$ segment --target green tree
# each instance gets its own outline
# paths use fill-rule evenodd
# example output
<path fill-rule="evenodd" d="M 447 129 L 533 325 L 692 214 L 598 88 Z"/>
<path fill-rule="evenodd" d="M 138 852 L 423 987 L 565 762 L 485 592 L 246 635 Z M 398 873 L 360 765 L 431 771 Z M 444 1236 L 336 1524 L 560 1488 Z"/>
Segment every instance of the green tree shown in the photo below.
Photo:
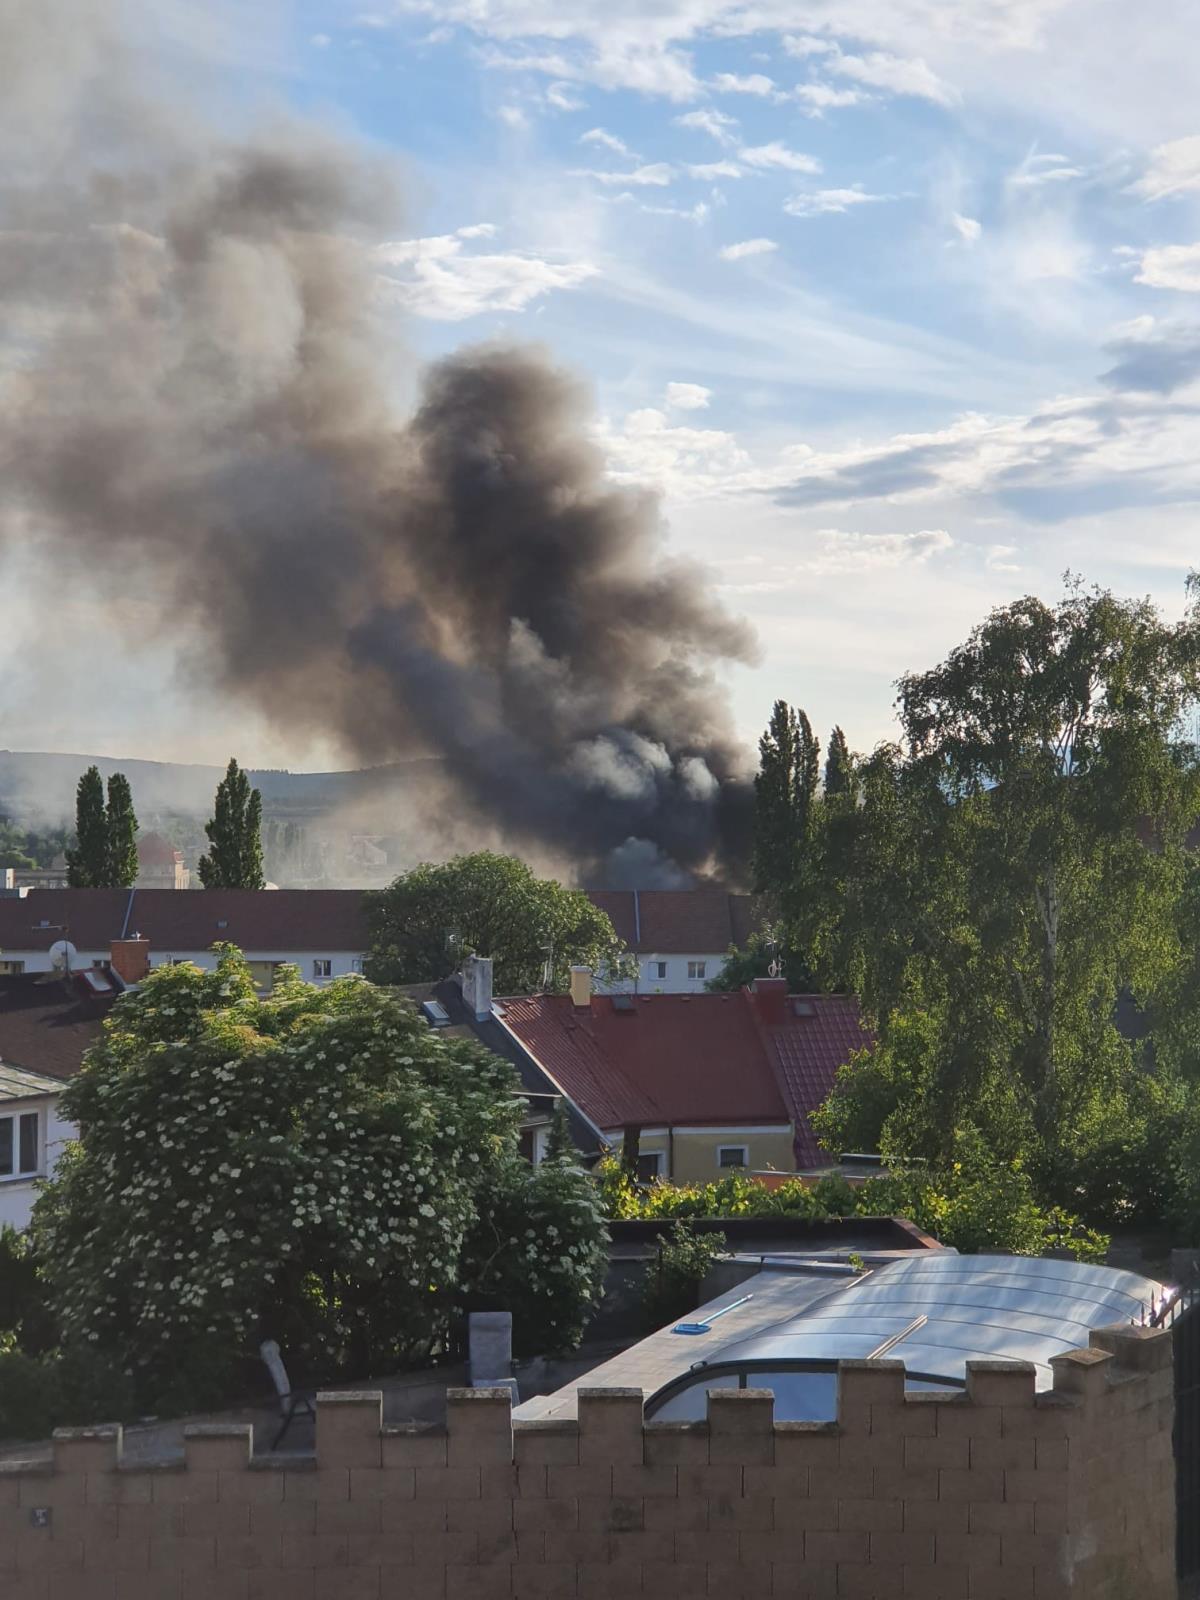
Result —
<path fill-rule="evenodd" d="M 214 816 L 204 826 L 211 847 L 198 863 L 199 877 L 204 888 L 235 888 L 261 890 L 264 886 L 261 828 L 262 803 L 260 790 L 251 787 L 246 773 L 240 769 L 236 760 L 231 757 L 225 777 L 216 790 Z"/>
<path fill-rule="evenodd" d="M 136 841 L 138 825 L 134 810 L 130 784 L 123 773 L 113 773 L 108 780 L 105 823 L 107 856 L 106 887 L 131 887 L 136 881 L 139 867 Z"/>
<path fill-rule="evenodd" d="M 1200 809 L 1196 763 L 1175 734 L 1200 685 L 1200 629 L 1194 600 L 1180 624 L 1166 624 L 1151 605 L 1073 584 L 1056 607 L 1028 598 L 994 612 L 939 667 L 900 680 L 898 706 L 905 744 L 882 748 L 859 768 L 860 803 L 817 843 L 823 887 L 796 911 L 818 963 L 849 974 L 881 1036 L 875 1054 L 840 1079 L 831 1118 L 865 1136 L 865 1122 L 879 1117 L 878 1142 L 889 1153 L 945 1162 L 956 1138 L 975 1127 L 1006 1161 L 1022 1157 L 1047 1194 L 1075 1199 L 1097 1175 L 1096 1150 L 1113 1143 L 1141 1103 L 1142 1061 L 1114 1024 L 1119 995 L 1153 993 L 1176 956 L 1170 922 L 1184 867 L 1184 835 Z"/>
<path fill-rule="evenodd" d="M 87 888 L 108 886 L 110 863 L 108 848 L 108 833 L 103 782 L 98 768 L 93 765 L 86 770 L 79 780 L 76 799 L 76 845 L 67 851 L 68 879 L 71 887 Z"/>
<path fill-rule="evenodd" d="M 568 1116 L 564 1101 L 560 1098 L 554 1101 L 544 1157 L 545 1161 L 576 1160 L 576 1149 L 571 1134 Z"/>
<path fill-rule="evenodd" d="M 779 699 L 774 705 L 769 725 L 759 742 L 760 769 L 755 781 L 753 875 L 755 891 L 783 895 L 795 881 L 805 857 L 819 773 L 819 743 L 804 712 Z"/>
<path fill-rule="evenodd" d="M 852 789 L 853 760 L 844 733 L 840 726 L 835 726 L 830 735 L 824 773 L 824 792 L 826 796 L 847 794 Z"/>
<path fill-rule="evenodd" d="M 495 992 L 511 994 L 541 990 L 548 971 L 551 989 L 566 989 L 572 964 L 586 964 L 596 971 L 620 971 L 614 954 L 617 941 L 611 922 L 581 891 L 567 889 L 554 880 L 537 878 L 526 864 L 511 856 L 479 851 L 441 864 L 423 864 L 399 876 L 388 888 L 368 897 L 371 948 L 366 971 L 373 981 L 390 984 L 435 981 L 445 977 L 467 953 L 492 957 Z"/>
<path fill-rule="evenodd" d="M 512 1067 L 474 1043 L 433 1033 L 408 1001 L 353 977 L 319 988 L 301 982 L 294 967 L 281 971 L 269 996 L 258 999 L 241 953 L 225 945 L 213 972 L 186 965 L 157 969 L 119 1003 L 62 1102 L 81 1134 L 36 1205 L 33 1232 L 65 1348 L 115 1355 L 132 1370 L 141 1406 L 214 1404 L 229 1396 L 239 1364 L 267 1335 L 281 1340 L 299 1367 L 326 1378 L 338 1371 L 360 1374 L 419 1355 L 440 1341 L 470 1298 L 523 1280 L 564 1341 L 582 1324 L 596 1287 L 595 1229 L 580 1210 L 590 1179 L 565 1166 L 553 1194 L 517 1156 L 520 1100 Z M 512 1219 L 486 1265 L 476 1242 L 479 1217 Z M 528 1227 L 535 1227 L 536 1259 L 530 1261 Z"/>
<path fill-rule="evenodd" d="M 772 967 L 787 980 L 789 993 L 805 993 L 814 991 L 815 980 L 806 958 L 792 946 L 785 931 L 779 926 L 769 926 L 760 932 L 751 933 L 744 946 L 729 946 L 722 970 L 705 984 L 709 992 L 737 992 L 753 983 L 754 979 L 770 975 Z"/>
<path fill-rule="evenodd" d="M 0 817 L 0 868 L 6 867 L 27 869 L 35 867 L 35 859 L 28 849 L 26 835 L 6 818 Z"/>

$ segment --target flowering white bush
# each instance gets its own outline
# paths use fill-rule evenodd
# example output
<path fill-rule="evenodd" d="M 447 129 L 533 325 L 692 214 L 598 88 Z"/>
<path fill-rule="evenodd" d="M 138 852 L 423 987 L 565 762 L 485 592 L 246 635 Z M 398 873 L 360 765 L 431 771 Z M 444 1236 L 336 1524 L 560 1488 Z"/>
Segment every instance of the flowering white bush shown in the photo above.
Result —
<path fill-rule="evenodd" d="M 188 1404 L 227 1392 L 238 1362 L 270 1335 L 324 1376 L 338 1369 L 362 1373 L 430 1347 L 470 1292 L 464 1245 L 479 1213 L 514 1204 L 503 1196 L 542 1191 L 516 1157 L 520 1105 L 511 1068 L 479 1046 L 429 1031 L 410 1003 L 359 978 L 345 978 L 319 990 L 283 968 L 269 996 L 258 999 L 240 952 L 224 946 L 215 973 L 184 965 L 158 969 L 120 1002 L 62 1102 L 81 1135 L 36 1206 L 33 1230 L 65 1342 L 121 1355 L 147 1401 Z M 517 1242 L 502 1243 L 488 1270 L 532 1291 L 548 1276 L 567 1275 L 586 1306 L 595 1265 L 581 1271 L 573 1217 L 587 1242 L 596 1234 L 592 1212 L 557 1209 L 544 1230 L 533 1205 Z M 570 1180 L 590 1197 L 590 1180 L 576 1171 Z"/>

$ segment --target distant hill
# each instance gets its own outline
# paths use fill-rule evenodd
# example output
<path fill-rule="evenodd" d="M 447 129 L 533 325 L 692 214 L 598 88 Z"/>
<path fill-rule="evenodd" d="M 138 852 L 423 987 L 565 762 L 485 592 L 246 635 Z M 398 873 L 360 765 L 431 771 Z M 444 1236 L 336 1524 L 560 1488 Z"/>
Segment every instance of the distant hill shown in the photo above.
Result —
<path fill-rule="evenodd" d="M 119 769 L 129 778 L 139 815 L 171 814 L 189 817 L 208 817 L 224 767 L 75 754 L 0 751 L 0 814 L 28 824 L 52 825 L 73 821 L 76 784 L 81 773 L 94 764 L 105 778 Z M 263 793 L 264 809 L 270 814 L 316 817 L 345 806 L 368 807 L 408 788 L 425 760 L 417 760 L 367 769 L 324 773 L 294 773 L 284 769 L 249 770 L 250 781 Z"/>

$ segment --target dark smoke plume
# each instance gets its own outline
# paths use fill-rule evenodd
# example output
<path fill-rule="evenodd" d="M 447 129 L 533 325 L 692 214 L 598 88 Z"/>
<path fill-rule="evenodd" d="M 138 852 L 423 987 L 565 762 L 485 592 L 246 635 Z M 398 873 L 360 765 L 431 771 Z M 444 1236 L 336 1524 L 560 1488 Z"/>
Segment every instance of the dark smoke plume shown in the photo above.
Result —
<path fill-rule="evenodd" d="M 255 705 L 283 727 L 332 739 L 365 763 L 432 751 L 464 813 L 488 819 L 517 847 L 537 844 L 588 877 L 599 869 L 643 883 L 685 871 L 736 870 L 746 819 L 745 753 L 734 740 L 713 666 L 750 657 L 750 636 L 715 603 L 697 572 L 661 557 L 655 498 L 611 485 L 590 435 L 584 390 L 535 351 L 493 345 L 464 350 L 419 374 L 396 343 L 371 260 L 374 244 L 398 227 L 395 189 L 381 164 L 310 126 L 287 122 L 226 144 L 190 115 L 169 116 L 130 62 L 115 0 L 94 8 L 79 0 L 2 1 L 10 75 L 56 82 L 56 99 L 0 181 L 0 301 L 8 331 L 0 351 L 0 529 L 39 546 L 73 581 L 120 587 L 122 573 L 151 574 L 191 675 Z M 82 41 L 74 97 L 54 78 L 54 54 L 69 23 Z M 151 144 L 130 149 L 130 130 L 143 116 Z"/>

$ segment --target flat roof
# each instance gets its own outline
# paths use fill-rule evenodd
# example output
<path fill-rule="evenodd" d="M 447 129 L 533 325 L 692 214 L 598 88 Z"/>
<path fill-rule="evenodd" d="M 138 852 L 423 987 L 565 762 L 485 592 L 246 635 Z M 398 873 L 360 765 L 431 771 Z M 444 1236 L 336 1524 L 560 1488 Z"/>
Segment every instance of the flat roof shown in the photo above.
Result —
<path fill-rule="evenodd" d="M 15 1100 L 48 1094 L 59 1094 L 65 1085 L 61 1079 L 51 1077 L 32 1071 L 0 1062 L 0 1102 Z"/>

